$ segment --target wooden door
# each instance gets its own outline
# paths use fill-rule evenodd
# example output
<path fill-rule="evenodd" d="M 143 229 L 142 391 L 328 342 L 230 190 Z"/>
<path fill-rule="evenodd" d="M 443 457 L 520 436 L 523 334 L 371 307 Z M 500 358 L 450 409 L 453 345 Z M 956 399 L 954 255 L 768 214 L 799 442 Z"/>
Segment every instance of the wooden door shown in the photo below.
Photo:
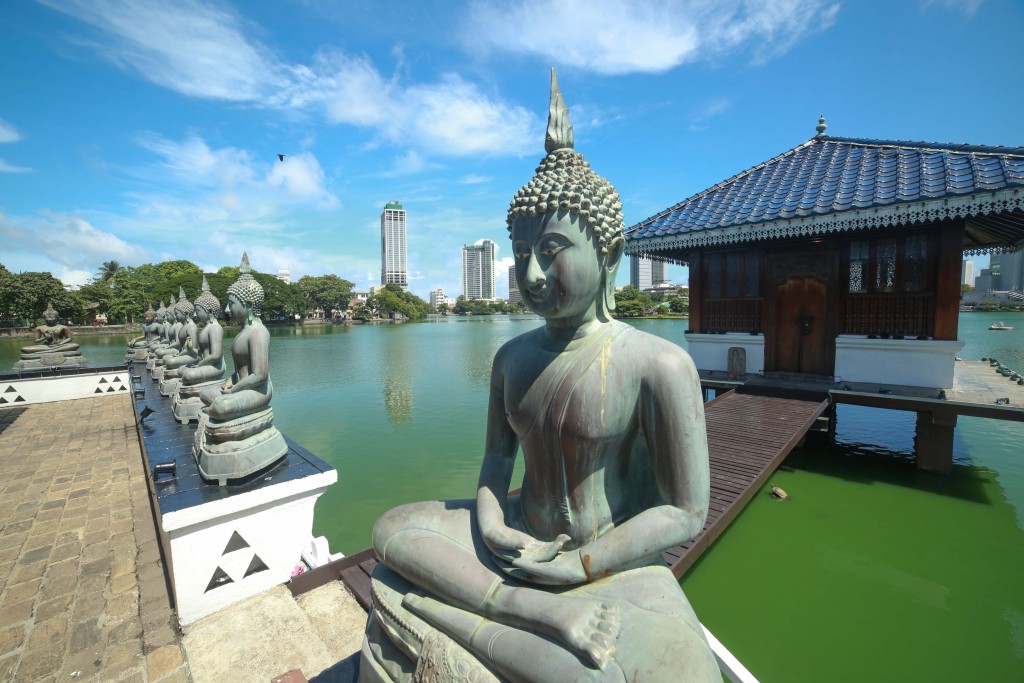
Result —
<path fill-rule="evenodd" d="M 776 291 L 775 308 L 775 371 L 821 375 L 831 375 L 832 371 L 829 351 L 828 320 L 826 314 L 827 284 L 819 279 L 809 276 L 794 276 L 779 285 Z"/>

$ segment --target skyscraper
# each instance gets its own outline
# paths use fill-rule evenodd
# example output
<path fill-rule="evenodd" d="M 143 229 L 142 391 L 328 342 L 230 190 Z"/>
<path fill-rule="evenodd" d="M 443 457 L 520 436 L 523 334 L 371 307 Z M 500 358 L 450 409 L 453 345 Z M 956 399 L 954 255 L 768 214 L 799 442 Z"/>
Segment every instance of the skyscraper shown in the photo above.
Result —
<path fill-rule="evenodd" d="M 398 284 L 405 290 L 408 285 L 406 228 L 406 212 L 398 201 L 391 201 L 386 204 L 380 218 L 381 230 L 381 285 L 392 283 Z"/>
<path fill-rule="evenodd" d="M 482 240 L 479 244 L 463 246 L 463 270 L 462 274 L 463 288 L 463 294 L 466 300 L 495 299 L 495 276 L 494 267 L 495 245 L 491 240 Z"/>
<path fill-rule="evenodd" d="M 513 304 L 522 302 L 522 297 L 517 285 L 515 266 L 514 264 L 508 267 L 508 281 L 509 295 L 508 300 L 509 304 Z"/>
<path fill-rule="evenodd" d="M 666 264 L 662 261 L 657 261 L 637 256 L 630 256 L 630 284 L 639 291 L 656 287 L 666 282 Z"/>
<path fill-rule="evenodd" d="M 961 284 L 964 285 L 974 286 L 974 262 L 971 260 L 962 260 Z"/>

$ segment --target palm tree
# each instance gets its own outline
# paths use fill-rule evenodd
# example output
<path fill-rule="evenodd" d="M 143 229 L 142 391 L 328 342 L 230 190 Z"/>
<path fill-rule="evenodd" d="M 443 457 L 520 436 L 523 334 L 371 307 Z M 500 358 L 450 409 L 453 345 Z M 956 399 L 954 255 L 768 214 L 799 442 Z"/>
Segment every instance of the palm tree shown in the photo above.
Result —
<path fill-rule="evenodd" d="M 96 274 L 96 281 L 106 284 L 111 284 L 116 280 L 117 276 L 123 268 L 116 259 L 111 261 L 103 262 Z"/>

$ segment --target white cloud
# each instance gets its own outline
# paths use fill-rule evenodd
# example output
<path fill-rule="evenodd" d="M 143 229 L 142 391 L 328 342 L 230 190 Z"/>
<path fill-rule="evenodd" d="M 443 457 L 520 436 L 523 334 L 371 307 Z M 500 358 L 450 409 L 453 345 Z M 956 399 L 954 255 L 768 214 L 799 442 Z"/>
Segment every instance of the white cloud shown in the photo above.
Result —
<path fill-rule="evenodd" d="M 332 63 L 334 90 L 324 105 L 330 122 L 350 124 L 374 129 L 380 137 L 394 144 L 410 144 L 427 151 L 444 156 L 522 154 L 531 150 L 532 133 L 538 126 L 536 116 L 522 107 L 508 105 L 481 92 L 477 86 L 454 74 L 445 75 L 439 82 L 404 87 L 394 81 L 387 81 L 368 60 L 335 55 L 331 60 L 322 60 L 321 65 Z"/>
<path fill-rule="evenodd" d="M 268 186 L 281 188 L 291 200 L 312 203 L 320 208 L 336 208 L 340 203 L 337 198 L 325 188 L 325 179 L 323 170 L 315 156 L 308 151 L 286 156 L 283 161 L 274 164 L 266 180 Z"/>
<path fill-rule="evenodd" d="M 359 126 L 375 131 L 382 140 L 445 156 L 522 154 L 529 150 L 530 132 L 536 128 L 534 115 L 521 107 L 512 106 L 486 94 L 457 75 L 448 74 L 435 83 L 403 85 L 396 78 L 386 79 L 368 58 L 347 55 L 335 49 L 320 50 L 309 65 L 285 62 L 270 48 L 247 37 L 242 19 L 229 11 L 190 0 L 173 3 L 136 0 L 41 0 L 51 7 L 92 26 L 97 31 L 90 45 L 107 59 L 162 86 L 191 97 L 233 101 L 259 107 L 321 111 L 330 123 Z"/>
<path fill-rule="evenodd" d="M 22 137 L 15 127 L 4 120 L 0 118 L 0 143 L 10 143 L 20 141 Z"/>
<path fill-rule="evenodd" d="M 242 32 L 240 18 L 224 9 L 208 6 L 194 0 L 179 0 L 173 3 L 126 0 L 40 0 L 53 9 L 70 15 L 98 29 L 105 39 L 97 48 L 102 56 L 123 68 L 134 70 L 155 83 L 190 96 L 233 101 L 255 101 L 270 96 L 287 82 L 288 77 L 269 49 L 247 39 Z"/>
<path fill-rule="evenodd" d="M 459 182 L 463 184 L 480 184 L 489 182 L 491 178 L 482 176 L 475 174 L 468 174 L 460 179 Z"/>
<path fill-rule="evenodd" d="M 968 17 L 973 16 L 981 6 L 983 0 L 925 0 L 925 5 L 930 7 L 937 4 L 949 10 L 960 12 Z"/>
<path fill-rule="evenodd" d="M 139 144 L 159 157 L 162 168 L 170 171 L 175 179 L 184 187 L 206 189 L 214 194 L 207 198 L 208 208 L 216 208 L 215 213 L 223 215 L 221 209 L 232 215 L 252 215 L 271 210 L 277 204 L 303 204 L 320 209 L 336 208 L 340 203 L 336 196 L 327 189 L 325 174 L 317 158 L 309 150 L 288 155 L 281 162 L 277 156 L 258 161 L 250 151 L 231 147 L 213 149 L 200 137 L 193 135 L 179 142 L 148 133 L 138 137 Z"/>
<path fill-rule="evenodd" d="M 80 269 L 70 269 L 65 267 L 53 275 L 65 285 L 79 287 L 88 283 L 94 278 L 95 271 Z"/>
<path fill-rule="evenodd" d="M 71 271 L 94 268 L 104 261 L 116 260 L 126 265 L 142 264 L 146 258 L 146 252 L 141 247 L 127 242 L 113 234 L 99 229 L 78 216 L 45 211 L 35 217 L 13 217 L 0 213 L 0 242 L 13 251 L 40 254 Z"/>
<path fill-rule="evenodd" d="M 526 0 L 498 5 L 477 1 L 471 6 L 463 34 L 467 47 L 536 55 L 555 64 L 562 64 L 606 74 L 660 73 L 690 61 L 751 45 L 757 60 L 782 52 L 809 33 L 827 28 L 834 22 L 839 4 L 828 4 L 822 0 L 776 0 L 772 2 L 723 3 L 712 0 L 648 0 L 625 3 L 614 0 Z"/>
<path fill-rule="evenodd" d="M 32 172 L 32 169 L 11 164 L 0 158 L 0 173 L 28 173 Z"/>
<path fill-rule="evenodd" d="M 391 169 L 376 174 L 377 177 L 388 178 L 392 178 L 422 173 L 426 171 L 444 168 L 439 164 L 429 161 L 415 150 L 410 150 L 395 159 Z"/>

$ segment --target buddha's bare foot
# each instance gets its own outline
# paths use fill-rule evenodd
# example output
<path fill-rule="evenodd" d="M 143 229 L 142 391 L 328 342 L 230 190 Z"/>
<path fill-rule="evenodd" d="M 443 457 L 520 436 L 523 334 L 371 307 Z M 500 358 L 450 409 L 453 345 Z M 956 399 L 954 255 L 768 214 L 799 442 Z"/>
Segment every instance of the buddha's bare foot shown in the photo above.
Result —
<path fill-rule="evenodd" d="M 551 593 L 542 590 L 516 587 L 498 591 L 493 598 L 496 618 L 500 621 L 503 612 L 513 624 L 534 628 L 564 643 L 571 650 L 598 667 L 603 669 L 611 657 L 620 628 L 620 617 L 618 607 L 613 604 L 586 597 Z"/>

